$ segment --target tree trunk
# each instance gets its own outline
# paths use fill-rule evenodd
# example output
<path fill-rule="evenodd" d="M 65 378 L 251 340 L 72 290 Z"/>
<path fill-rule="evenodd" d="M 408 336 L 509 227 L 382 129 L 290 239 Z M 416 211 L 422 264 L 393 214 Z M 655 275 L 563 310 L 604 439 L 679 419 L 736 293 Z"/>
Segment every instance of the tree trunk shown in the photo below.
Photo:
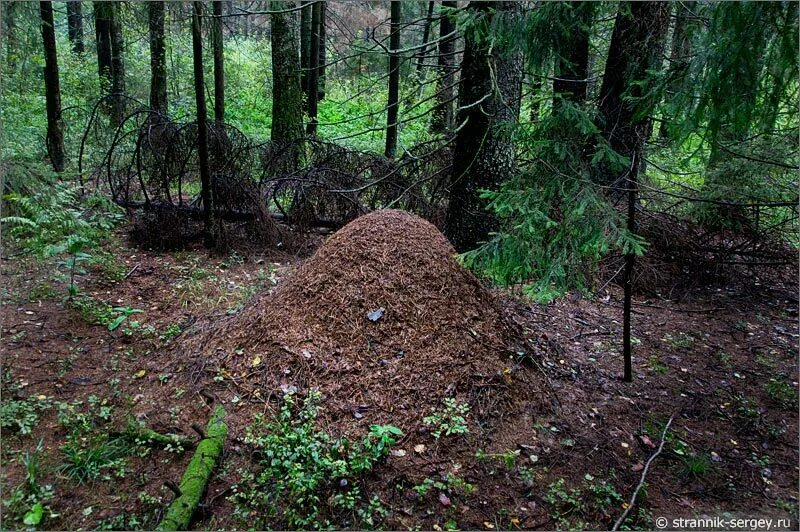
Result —
<path fill-rule="evenodd" d="M 586 100 L 588 83 L 589 43 L 591 25 L 593 21 L 595 2 L 577 2 L 568 4 L 569 8 L 573 10 L 573 19 L 574 24 L 571 38 L 562 44 L 562 49 L 557 51 L 554 68 L 553 94 L 554 92 L 553 109 L 555 113 L 562 99 L 577 103 L 582 103 Z"/>
<path fill-rule="evenodd" d="M 317 129 L 318 88 L 319 74 L 319 52 L 320 42 L 321 2 L 314 2 L 312 5 L 311 28 L 311 38 L 309 56 L 309 74 L 307 82 L 307 96 L 309 121 L 307 132 L 310 135 L 317 135 Z"/>
<path fill-rule="evenodd" d="M 326 32 L 327 4 L 326 0 L 318 0 L 320 7 L 319 42 L 318 65 L 318 75 L 317 86 L 318 94 L 317 98 L 321 102 L 325 97 L 326 64 L 327 60 L 326 47 L 326 40 L 327 36 Z"/>
<path fill-rule="evenodd" d="M 521 92 L 522 70 L 522 54 L 504 49 L 496 42 L 493 48 L 484 40 L 479 40 L 472 31 L 466 35 L 459 94 L 458 131 L 454 148 L 450 198 L 445 225 L 445 233 L 458 252 L 471 250 L 497 228 L 497 221 L 486 209 L 486 201 L 479 196 L 482 189 L 494 189 L 515 172 L 515 152 L 510 125 L 518 120 Z M 494 25 L 493 17 L 516 17 L 521 11 L 521 4 L 513 1 L 486 3 L 472 1 L 467 9 L 477 16 L 485 19 L 488 26 Z"/>
<path fill-rule="evenodd" d="M 395 157 L 397 146 L 399 98 L 400 56 L 397 51 L 400 47 L 400 29 L 402 6 L 400 0 L 391 0 L 390 45 L 387 114 L 386 140 L 384 156 L 391 159 Z"/>
<path fill-rule="evenodd" d="M 213 48 L 214 70 L 214 115 L 215 121 L 218 126 L 223 126 L 225 121 L 225 86 L 224 63 L 224 52 L 222 10 L 222 0 L 213 0 L 213 11 L 214 15 L 213 24 Z"/>
<path fill-rule="evenodd" d="M 306 97 L 308 97 L 308 83 L 309 77 L 312 31 L 312 18 L 313 2 L 308 0 L 301 0 L 300 23 L 300 53 L 301 75 L 301 83 L 302 89 Z"/>
<path fill-rule="evenodd" d="M 206 109 L 203 60 L 202 29 L 201 25 L 203 5 L 202 1 L 193 1 L 192 31 L 194 82 L 196 101 L 198 141 L 199 170 L 201 182 L 201 194 L 204 211 L 204 239 L 206 247 L 215 247 L 214 216 L 214 206 L 210 175 L 207 133 L 207 109 Z"/>
<path fill-rule="evenodd" d="M 124 42 L 120 17 L 121 2 L 113 2 L 111 5 L 111 12 L 112 16 L 110 29 L 111 33 L 112 91 L 114 95 L 113 100 L 112 120 L 115 125 L 119 124 L 124 120 L 126 104 L 125 97 L 125 78 L 124 55 Z"/>
<path fill-rule="evenodd" d="M 691 0 L 674 3 L 675 13 L 670 49 L 670 78 L 667 92 L 674 93 L 680 89 L 681 81 L 687 71 L 691 57 L 691 40 L 688 33 L 690 21 L 693 17 L 692 12 L 694 8 L 695 2 Z M 662 118 L 659 129 L 659 136 L 666 139 L 669 135 L 667 120 Z"/>
<path fill-rule="evenodd" d="M 273 77 L 271 141 L 281 153 L 281 170 L 287 173 L 295 171 L 299 167 L 303 146 L 303 96 L 300 78 L 300 60 L 298 50 L 298 18 L 296 12 L 288 13 L 273 13 L 271 17 L 272 71 Z M 283 1 L 273 1 L 271 7 L 273 11 L 285 10 L 294 6 L 293 2 Z"/>
<path fill-rule="evenodd" d="M 628 201 L 627 229 L 632 236 L 636 231 L 635 217 L 639 174 L 645 143 L 652 131 L 651 115 L 655 98 L 643 98 L 646 88 L 642 86 L 647 80 L 651 70 L 659 66 L 669 22 L 670 4 L 666 2 L 624 2 L 619 6 L 611 41 L 600 96 L 599 110 L 602 132 L 615 152 L 630 158 L 629 166 L 621 175 L 609 168 L 602 168 L 598 179 L 601 184 L 612 187 L 610 192 L 619 195 L 627 191 Z M 626 250 L 623 278 L 624 295 L 623 316 L 623 336 L 624 380 L 628 382 L 632 381 L 631 311 L 632 303 L 632 284 L 635 262 L 635 255 L 632 250 Z"/>
<path fill-rule="evenodd" d="M 422 47 L 418 53 L 419 54 L 416 69 L 416 77 L 421 80 L 424 63 L 425 58 L 427 54 L 427 45 L 429 40 L 435 2 L 434 0 L 429 0 L 428 5 L 425 25 L 423 30 Z"/>
<path fill-rule="evenodd" d="M 437 105 L 432 114 L 431 130 L 436 133 L 446 133 L 452 131 L 454 122 L 455 68 L 454 54 L 456 36 L 446 37 L 455 31 L 455 24 L 452 16 L 444 16 L 440 18 L 439 29 L 438 62 L 438 75 L 436 99 Z M 454 0 L 443 0 L 441 4 L 443 8 L 455 9 L 458 3 Z"/>
<path fill-rule="evenodd" d="M 168 109 L 165 38 L 165 4 L 163 0 L 148 2 L 151 77 L 150 92 L 150 108 L 154 111 L 163 115 L 167 115 Z"/>
<path fill-rule="evenodd" d="M 613 150 L 632 160 L 635 153 L 640 155 L 652 130 L 651 114 L 655 98 L 643 98 L 646 89 L 642 85 L 647 79 L 651 70 L 659 66 L 669 19 L 670 3 L 660 2 L 623 2 L 619 6 L 611 41 L 599 98 L 600 128 Z M 602 168 L 597 177 L 599 184 L 615 188 L 625 185 L 625 179 L 609 168 Z M 638 167 L 632 171 L 638 173 Z"/>
<path fill-rule="evenodd" d="M 102 91 L 107 94 L 111 90 L 112 68 L 111 31 L 111 20 L 112 16 L 110 12 L 112 6 L 109 2 L 99 1 L 94 1 L 93 7 L 95 23 L 96 45 L 98 61 L 98 72 Z M 108 110 L 110 106 L 106 105 L 104 109 Z"/>
<path fill-rule="evenodd" d="M 69 39 L 72 44 L 72 49 L 75 54 L 81 54 L 84 52 L 83 31 L 82 4 L 81 0 L 69 0 L 67 3 L 68 27 L 68 35 Z"/>
<path fill-rule="evenodd" d="M 55 172 L 63 172 L 65 163 L 64 144 L 63 133 L 61 127 L 61 104 L 60 87 L 52 3 L 48 1 L 40 1 L 41 29 L 45 59 L 44 75 L 47 121 L 47 135 L 46 140 L 48 154 Z"/>

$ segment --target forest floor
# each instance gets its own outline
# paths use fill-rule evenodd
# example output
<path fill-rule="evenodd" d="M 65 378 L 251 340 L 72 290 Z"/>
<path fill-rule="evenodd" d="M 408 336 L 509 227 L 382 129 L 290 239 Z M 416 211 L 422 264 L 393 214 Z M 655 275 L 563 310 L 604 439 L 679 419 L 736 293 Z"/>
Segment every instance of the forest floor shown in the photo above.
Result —
<path fill-rule="evenodd" d="M 370 507 L 337 514 L 333 527 L 406 529 L 496 529 L 609 528 L 623 512 L 647 462 L 660 443 L 666 422 L 672 418 L 662 453 L 652 462 L 628 527 L 650 529 L 667 519 L 704 517 L 773 519 L 773 528 L 798 529 L 798 285 L 751 278 L 751 284 L 693 288 L 669 299 L 634 298 L 635 376 L 633 383 L 621 382 L 621 292 L 611 285 L 591 300 L 572 294 L 549 305 L 537 305 L 506 291 L 495 290 L 506 318 L 521 329 L 535 357 L 530 370 L 540 375 L 541 388 L 529 409 L 518 401 L 515 417 L 503 419 L 489 435 L 476 430 L 436 440 L 421 428 L 399 442 L 387 460 L 359 482 Z M 4 528 L 16 528 L 37 500 L 45 507 L 40 529 L 153 529 L 173 494 L 163 483 L 179 481 L 193 452 L 114 440 L 110 435 L 124 434 L 133 419 L 161 433 L 176 433 L 197 439 L 191 425 L 206 425 L 212 399 L 229 409 L 231 429 L 224 453 L 193 526 L 198 529 L 247 528 L 247 514 L 240 509 L 242 472 L 259 470 L 244 434 L 255 413 L 275 413 L 277 403 L 244 394 L 239 382 L 211 361 L 176 360 L 176 350 L 192 323 L 238 313 L 255 294 L 281 284 L 305 260 L 284 254 L 210 256 L 200 249 L 162 254 L 133 248 L 122 230 L 106 245 L 111 259 L 79 276 L 79 303 L 66 305 L 64 276 L 53 276 L 53 267 L 4 251 L 2 320 L 3 400 L 2 474 Z M 127 314 L 128 318 L 110 332 L 107 318 Z M 371 413 L 355 411 L 368 425 Z"/>

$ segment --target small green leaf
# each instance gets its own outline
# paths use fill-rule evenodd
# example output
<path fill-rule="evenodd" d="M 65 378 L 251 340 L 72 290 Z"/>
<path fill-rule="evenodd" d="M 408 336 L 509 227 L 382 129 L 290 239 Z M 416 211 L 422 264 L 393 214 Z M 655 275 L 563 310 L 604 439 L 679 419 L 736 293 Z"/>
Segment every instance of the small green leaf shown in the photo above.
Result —
<path fill-rule="evenodd" d="M 24 516 L 23 523 L 28 526 L 34 526 L 38 525 L 41 521 L 43 516 L 44 506 L 40 503 L 35 503 L 31 508 Z"/>
<path fill-rule="evenodd" d="M 113 331 L 119 327 L 125 320 L 127 317 L 125 314 L 118 316 L 115 320 L 108 325 L 108 329 L 109 331 Z"/>

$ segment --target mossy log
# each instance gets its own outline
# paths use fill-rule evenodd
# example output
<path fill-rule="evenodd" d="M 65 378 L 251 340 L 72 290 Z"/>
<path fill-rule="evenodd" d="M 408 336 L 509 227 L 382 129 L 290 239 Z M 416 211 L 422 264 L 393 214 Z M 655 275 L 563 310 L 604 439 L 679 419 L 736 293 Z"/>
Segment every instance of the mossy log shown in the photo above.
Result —
<path fill-rule="evenodd" d="M 174 447 L 179 447 L 183 449 L 189 448 L 193 446 L 193 441 L 191 438 L 174 434 L 163 434 L 146 427 L 138 427 L 133 429 L 129 429 L 126 435 L 129 438 L 144 444 L 154 444 L 164 448 L 170 445 Z"/>
<path fill-rule="evenodd" d="M 159 530 L 167 530 L 171 531 L 187 529 L 208 483 L 209 478 L 222 451 L 224 442 L 227 435 L 227 426 L 224 421 L 225 411 L 221 406 L 217 406 L 212 415 L 207 425 L 204 438 L 198 443 L 195 453 L 186 470 L 179 486 L 180 495 L 171 503 L 158 527 Z"/>

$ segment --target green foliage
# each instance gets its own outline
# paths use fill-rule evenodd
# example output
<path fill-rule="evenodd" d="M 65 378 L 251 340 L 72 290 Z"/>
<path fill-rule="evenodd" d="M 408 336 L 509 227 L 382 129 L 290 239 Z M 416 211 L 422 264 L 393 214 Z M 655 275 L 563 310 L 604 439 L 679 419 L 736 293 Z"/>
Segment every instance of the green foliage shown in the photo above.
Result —
<path fill-rule="evenodd" d="M 467 434 L 469 431 L 465 417 L 469 412 L 470 409 L 468 403 L 459 403 L 453 398 L 444 398 L 442 408 L 434 408 L 429 416 L 423 417 L 423 424 L 432 428 L 431 433 L 435 439 L 440 439 L 443 435 L 446 436 Z"/>
<path fill-rule="evenodd" d="M 482 247 L 462 255 L 465 264 L 502 285 L 533 281 L 525 290 L 537 300 L 548 301 L 570 289 L 589 290 L 597 261 L 613 249 L 640 255 L 645 251 L 645 241 L 625 229 L 619 214 L 605 198 L 601 189 L 591 182 L 594 169 L 602 165 L 621 171 L 627 164 L 600 137 L 591 112 L 565 101 L 556 114 L 544 118 L 529 131 L 520 133 L 530 153 L 525 155 L 534 162 L 518 175 L 502 185 L 500 190 L 483 192 L 501 223 L 501 231 Z M 597 146 L 591 157 L 585 157 L 584 148 L 593 145 Z"/>
<path fill-rule="evenodd" d="M 793 410 L 797 408 L 798 402 L 798 389 L 785 381 L 783 374 L 774 378 L 770 378 L 769 382 L 764 385 L 764 389 L 770 398 L 778 404 L 787 409 Z"/>
<path fill-rule="evenodd" d="M 130 447 L 124 438 L 116 438 L 110 439 L 104 435 L 97 435 L 92 437 L 79 439 L 71 438 L 61 448 L 64 458 L 64 463 L 58 468 L 59 472 L 78 484 L 83 484 L 89 481 L 102 478 L 109 481 L 112 477 L 106 474 L 106 470 L 112 470 L 114 477 L 123 477 L 125 473 L 125 462 L 124 458 L 130 454 Z"/>
<path fill-rule="evenodd" d="M 268 421 L 259 415 L 247 430 L 245 442 L 255 447 L 259 463 L 264 468 L 259 473 L 243 472 L 242 481 L 233 500 L 237 505 L 237 514 L 250 526 L 261 528 L 267 526 L 291 529 L 313 529 L 330 527 L 333 523 L 327 514 L 329 505 L 333 512 L 345 512 L 360 509 L 358 515 L 376 518 L 382 513 L 374 497 L 367 502 L 359 481 L 373 470 L 387 455 L 402 433 L 397 427 L 373 425 L 361 442 L 355 443 L 343 438 L 336 439 L 315 427 L 321 394 L 312 390 L 302 404 L 297 404 L 295 394 L 286 394 L 280 413 Z"/>
<path fill-rule="evenodd" d="M 24 435 L 32 434 L 31 433 L 38 423 L 39 419 L 38 412 L 50 405 L 40 400 L 33 396 L 26 400 L 20 399 L 6 399 L 0 403 L 0 428 L 6 434 L 15 432 Z"/>
<path fill-rule="evenodd" d="M 585 520 L 590 519 L 603 523 L 615 515 L 623 502 L 623 496 L 612 483 L 614 476 L 613 471 L 610 476 L 611 480 L 597 479 L 592 474 L 586 474 L 580 486 L 569 488 L 562 477 L 549 485 L 548 489 L 543 498 L 551 507 L 551 515 L 561 528 L 573 529 L 586 528 Z"/>
<path fill-rule="evenodd" d="M 41 469 L 40 462 L 40 455 L 43 449 L 43 442 L 41 438 L 33 450 L 26 450 L 22 456 L 22 464 L 24 468 L 24 478 L 20 484 L 4 494 L 2 504 L 4 508 L 4 518 L 8 520 L 4 528 L 12 528 L 7 526 L 11 522 L 34 528 L 42 524 L 44 518 L 53 514 L 46 503 L 54 497 L 53 486 L 40 484 Z"/>

